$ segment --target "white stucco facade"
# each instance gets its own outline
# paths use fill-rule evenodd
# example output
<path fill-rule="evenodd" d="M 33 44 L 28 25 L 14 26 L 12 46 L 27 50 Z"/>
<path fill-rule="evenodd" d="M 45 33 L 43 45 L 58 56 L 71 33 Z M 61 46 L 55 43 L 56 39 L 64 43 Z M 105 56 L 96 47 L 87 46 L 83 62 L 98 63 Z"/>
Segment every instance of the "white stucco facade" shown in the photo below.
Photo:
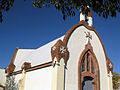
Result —
<path fill-rule="evenodd" d="M 92 39 L 89 41 L 93 49 L 93 53 L 94 53 L 98 64 L 99 70 L 99 81 L 100 89 L 97 90 L 113 90 L 112 87 L 112 74 L 110 70 L 110 77 L 108 74 L 108 69 L 107 65 L 106 54 L 104 50 L 104 48 L 99 36 L 98 36 L 94 30 L 90 30 L 84 25 L 79 24 L 76 28 L 75 27 L 71 34 L 69 33 L 43 46 L 37 49 L 18 49 L 14 58 L 14 60 L 13 64 L 15 65 L 15 70 L 14 68 L 13 74 L 15 74 L 15 83 L 19 85 L 21 79 L 21 81 L 23 86 L 19 86 L 22 88 L 19 90 L 80 90 L 78 86 L 79 86 L 78 83 L 78 66 L 80 58 L 81 55 L 85 48 L 85 47 L 88 43 L 88 38 L 86 37 L 86 33 L 90 33 Z M 60 53 L 57 51 L 57 55 L 56 53 L 53 54 L 57 56 L 52 61 L 53 57 L 50 55 L 52 54 L 51 49 L 55 44 L 56 46 L 54 49 L 61 46 L 63 44 L 64 44 L 66 45 L 67 49 L 64 51 L 68 51 L 68 58 L 66 62 L 65 63 L 65 58 L 62 58 L 65 56 L 60 56 L 60 61 L 58 61 L 58 60 Z M 28 62 L 31 63 L 31 67 L 27 69 L 21 73 L 21 68 L 24 62 Z M 70 34 L 68 38 L 67 44 L 66 44 L 65 43 L 63 39 L 66 38 L 64 37 L 68 34 Z M 58 45 L 58 46 L 56 44 L 59 39 L 61 39 L 61 41 Z M 62 50 L 60 48 L 56 50 L 60 50 Z M 70 28 L 73 29 L 73 28 L 74 27 Z"/>
<path fill-rule="evenodd" d="M 26 72 L 25 71 L 24 76 L 23 78 L 23 73 L 19 74 L 18 74 L 12 77 L 15 77 L 15 81 L 14 82 L 16 85 L 16 87 L 21 88 L 19 87 L 24 86 L 25 87 L 19 90 L 51 90 L 52 80 L 52 66 L 50 67 L 48 67 L 36 70 L 30 72 Z M 20 81 L 24 79 L 25 80 L 24 85 L 22 85 L 21 86 L 21 82 L 23 84 L 23 80 L 22 82 Z"/>
<path fill-rule="evenodd" d="M 45 68 L 44 68 L 37 70 L 26 73 L 25 88 L 24 90 L 51 90 L 52 76 L 52 67 L 47 67 Z"/>
<path fill-rule="evenodd" d="M 58 40 L 60 39 L 63 40 L 64 36 L 59 37 L 61 38 L 57 38 L 57 39 L 52 41 L 47 44 L 36 49 L 18 49 L 18 50 L 15 56 L 14 60 L 14 64 L 16 67 L 14 71 L 22 70 L 21 69 L 21 67 L 24 62 L 28 62 L 31 63 L 32 68 L 34 66 L 36 66 L 42 64 L 43 64 L 52 60 L 51 57 L 51 48 L 57 41 Z"/>
<path fill-rule="evenodd" d="M 94 31 L 91 31 L 84 27 L 85 26 L 81 26 L 79 27 L 73 32 L 68 41 L 68 45 L 67 45 L 69 52 L 69 59 L 67 63 L 67 69 L 64 71 L 66 71 L 65 74 L 66 72 L 65 79 L 65 90 L 78 90 L 78 62 L 80 58 L 81 53 L 82 53 L 85 48 L 86 43 L 87 45 L 88 39 L 87 40 L 86 36 L 85 32 L 90 32 L 90 33 L 92 36 L 92 40 L 90 41 L 93 48 L 93 52 L 94 52 L 98 61 L 100 72 L 100 86 L 101 90 L 109 90 L 108 87 L 108 81 L 106 62 L 105 53 L 104 53 L 102 45 L 99 39 Z"/>
<path fill-rule="evenodd" d="M 6 82 L 6 78 L 5 69 L 0 69 L 0 85 L 1 85 L 5 86 Z M 1 88 L 0 86 L 0 90 L 3 90 L 2 86 Z"/>

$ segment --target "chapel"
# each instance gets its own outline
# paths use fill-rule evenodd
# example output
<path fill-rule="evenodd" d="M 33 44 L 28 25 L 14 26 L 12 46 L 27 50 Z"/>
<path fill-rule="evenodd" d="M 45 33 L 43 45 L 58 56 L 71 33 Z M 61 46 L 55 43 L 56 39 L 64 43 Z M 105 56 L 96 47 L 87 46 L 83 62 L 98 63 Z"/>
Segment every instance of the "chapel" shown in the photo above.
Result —
<path fill-rule="evenodd" d="M 16 48 L 10 63 L 8 67 L 7 68 L 7 82 L 8 88 L 12 87 L 13 89 L 11 90 L 113 90 L 112 80 L 113 68 L 113 64 L 107 56 L 103 43 L 99 35 L 95 29 L 93 25 L 93 20 L 92 22 L 93 16 L 90 10 L 86 16 L 81 9 L 80 14 L 80 19 L 79 23 L 75 25 L 66 32 L 66 34 L 57 39 L 52 41 L 45 45 L 36 49 L 22 49 Z M 87 22 L 86 20 L 87 17 Z"/>

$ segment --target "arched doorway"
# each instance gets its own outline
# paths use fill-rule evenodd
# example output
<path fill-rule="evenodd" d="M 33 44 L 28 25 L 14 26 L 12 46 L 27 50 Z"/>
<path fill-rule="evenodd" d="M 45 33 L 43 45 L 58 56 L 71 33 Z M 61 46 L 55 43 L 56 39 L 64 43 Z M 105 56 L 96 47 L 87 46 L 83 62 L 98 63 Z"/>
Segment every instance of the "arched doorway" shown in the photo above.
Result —
<path fill-rule="evenodd" d="M 94 90 L 94 85 L 92 81 L 94 79 L 92 77 L 86 76 L 85 78 L 84 76 L 84 81 L 82 83 L 82 90 Z"/>
<path fill-rule="evenodd" d="M 100 80 L 99 67 L 96 57 L 93 51 L 93 49 L 89 41 L 88 43 L 85 47 L 85 49 L 82 53 L 79 60 L 78 67 L 78 90 L 100 90 Z"/>

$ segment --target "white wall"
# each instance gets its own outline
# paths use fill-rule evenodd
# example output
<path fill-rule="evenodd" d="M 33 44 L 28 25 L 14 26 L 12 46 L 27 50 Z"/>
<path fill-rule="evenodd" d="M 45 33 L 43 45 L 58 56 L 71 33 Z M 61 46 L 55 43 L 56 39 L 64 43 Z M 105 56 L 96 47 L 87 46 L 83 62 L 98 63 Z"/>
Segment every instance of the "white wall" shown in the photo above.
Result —
<path fill-rule="evenodd" d="M 15 75 L 15 83 L 17 84 L 22 77 L 22 73 L 20 74 Z M 13 75 L 13 77 L 14 77 L 14 76 Z"/>
<path fill-rule="evenodd" d="M 49 62 L 52 60 L 51 57 L 51 48 L 59 39 L 63 40 L 64 36 L 61 37 L 56 39 L 48 43 L 47 44 L 36 49 L 18 49 L 18 50 L 15 57 L 14 62 L 14 64 L 16 67 L 14 71 L 16 71 L 21 70 L 21 66 L 22 66 L 24 62 L 28 62 L 31 63 L 32 68 L 34 66 L 35 66 Z"/>
<path fill-rule="evenodd" d="M 26 90 L 51 90 L 52 82 L 52 66 L 48 67 L 36 70 L 28 72 L 26 74 L 25 89 Z"/>
<path fill-rule="evenodd" d="M 0 69 L 0 84 L 5 85 L 6 81 L 5 69 Z"/>
<path fill-rule="evenodd" d="M 101 90 L 108 90 L 108 84 L 107 75 L 106 60 L 102 46 L 97 36 L 94 32 L 95 31 L 91 31 L 87 29 L 83 26 L 81 26 L 77 28 L 72 34 L 68 41 L 68 45 L 67 46 L 70 53 L 69 53 L 70 55 L 68 56 L 70 56 L 67 64 L 67 68 L 65 74 L 65 90 L 78 90 L 78 63 L 80 56 L 82 52 L 85 48 L 86 43 L 87 45 L 88 39 L 87 40 L 86 36 L 85 32 L 88 31 L 89 31 L 92 36 L 92 40 L 90 41 L 92 45 L 93 49 L 94 52 L 98 61 L 100 70 L 100 86 Z"/>

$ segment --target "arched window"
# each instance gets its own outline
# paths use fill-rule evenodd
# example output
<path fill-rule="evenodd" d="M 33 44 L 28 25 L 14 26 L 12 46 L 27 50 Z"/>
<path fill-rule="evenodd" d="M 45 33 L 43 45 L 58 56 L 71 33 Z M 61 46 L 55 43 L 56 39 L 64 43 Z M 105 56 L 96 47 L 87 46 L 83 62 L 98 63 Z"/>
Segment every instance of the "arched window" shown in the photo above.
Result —
<path fill-rule="evenodd" d="M 99 66 L 97 60 L 92 48 L 87 47 L 87 44 L 86 47 L 84 51 L 82 53 L 80 57 L 80 59 L 78 65 L 78 90 L 100 90 L 100 81 Z"/>
<path fill-rule="evenodd" d="M 81 68 L 81 72 L 87 72 L 94 73 L 94 69 L 93 58 L 92 60 L 93 56 L 90 54 L 89 50 L 83 57 L 82 59 Z"/>

